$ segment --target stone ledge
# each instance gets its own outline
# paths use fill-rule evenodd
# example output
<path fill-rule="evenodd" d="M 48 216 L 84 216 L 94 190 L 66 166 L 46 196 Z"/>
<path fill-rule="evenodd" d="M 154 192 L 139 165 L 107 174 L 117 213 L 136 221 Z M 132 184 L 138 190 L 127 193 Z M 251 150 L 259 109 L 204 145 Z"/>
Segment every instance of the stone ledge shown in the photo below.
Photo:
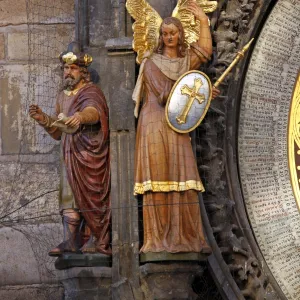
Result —
<path fill-rule="evenodd" d="M 152 262 L 175 261 L 192 261 L 203 262 L 207 261 L 208 255 L 203 253 L 193 253 L 195 252 L 187 253 L 176 253 L 160 252 L 156 253 L 152 252 L 147 252 L 149 253 L 141 253 L 140 256 L 140 261 L 141 263 Z"/>
<path fill-rule="evenodd" d="M 113 257 L 98 253 L 96 254 L 82 254 L 70 253 L 66 253 L 56 259 L 55 264 L 55 268 L 59 270 L 69 269 L 71 268 L 73 269 L 79 267 L 110 267 L 112 258 Z"/>
<path fill-rule="evenodd" d="M 111 278 L 112 276 L 111 268 L 109 267 L 76 267 L 72 268 L 63 270 L 57 270 L 56 272 L 58 280 L 63 281 L 61 280 L 66 280 L 76 278 L 87 278 L 91 277 L 91 274 L 93 277 L 102 278 Z"/>
<path fill-rule="evenodd" d="M 149 275 L 163 273 L 188 273 L 200 275 L 203 271 L 203 268 L 198 264 L 194 262 L 187 263 L 187 262 L 178 263 L 174 263 L 168 262 L 170 263 L 148 263 L 140 267 L 140 273 L 142 277 L 145 277 Z"/>

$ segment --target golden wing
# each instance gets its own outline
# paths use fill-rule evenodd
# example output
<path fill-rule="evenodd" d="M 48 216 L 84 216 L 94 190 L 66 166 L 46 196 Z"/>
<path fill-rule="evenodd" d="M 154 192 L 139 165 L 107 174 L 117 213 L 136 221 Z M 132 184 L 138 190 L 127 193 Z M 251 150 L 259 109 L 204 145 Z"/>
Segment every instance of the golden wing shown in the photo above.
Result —
<path fill-rule="evenodd" d="M 173 11 L 172 16 L 178 18 L 181 22 L 184 28 L 185 32 L 185 40 L 187 44 L 188 45 L 189 45 L 194 42 L 198 41 L 200 32 L 200 21 L 196 20 L 193 14 L 189 12 L 189 11 L 185 9 L 185 5 L 187 4 L 188 0 L 179 0 L 177 4 L 177 5 Z M 217 1 L 196 0 L 197 4 L 202 8 L 205 13 L 209 13 L 215 11 L 218 5 Z"/>
<path fill-rule="evenodd" d="M 144 0 L 126 0 L 126 7 L 129 13 L 135 20 L 133 25 L 134 37 L 133 44 L 133 48 L 137 53 L 137 63 L 140 64 L 142 60 L 144 54 L 148 51 L 152 52 L 157 45 L 158 40 L 159 36 L 159 28 L 162 22 L 162 19 L 158 13 Z"/>

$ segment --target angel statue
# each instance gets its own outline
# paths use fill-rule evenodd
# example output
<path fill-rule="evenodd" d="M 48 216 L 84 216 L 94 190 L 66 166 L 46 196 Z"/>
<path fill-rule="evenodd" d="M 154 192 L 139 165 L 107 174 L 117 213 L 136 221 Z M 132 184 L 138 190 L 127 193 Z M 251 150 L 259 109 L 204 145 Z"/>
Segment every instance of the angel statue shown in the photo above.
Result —
<path fill-rule="evenodd" d="M 133 95 L 133 99 L 136 103 L 134 115 L 139 118 L 136 137 L 135 160 L 135 175 L 134 194 L 143 196 L 143 214 L 144 242 L 140 253 L 159 252 L 177 253 L 182 252 L 210 253 L 211 249 L 205 239 L 203 231 L 198 197 L 198 193 L 205 191 L 199 176 L 189 134 L 177 133 L 170 128 L 165 117 L 165 106 L 172 87 L 177 79 L 189 70 L 197 70 L 201 64 L 208 61 L 212 53 L 212 40 L 210 30 L 209 20 L 205 13 L 215 10 L 217 6 L 216 1 L 190 0 L 179 0 L 172 16 L 162 20 L 156 11 L 144 0 L 127 0 L 127 9 L 135 21 L 133 25 L 134 35 L 134 49 L 137 53 L 137 62 L 141 63 L 139 75 Z M 213 97 L 218 96 L 219 92 L 216 88 L 213 92 Z"/>

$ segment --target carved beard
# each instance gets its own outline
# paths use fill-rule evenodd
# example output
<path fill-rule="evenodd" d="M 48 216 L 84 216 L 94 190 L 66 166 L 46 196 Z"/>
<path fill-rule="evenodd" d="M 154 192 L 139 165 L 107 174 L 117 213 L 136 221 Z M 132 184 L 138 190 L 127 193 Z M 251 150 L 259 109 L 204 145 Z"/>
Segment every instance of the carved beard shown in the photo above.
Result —
<path fill-rule="evenodd" d="M 80 77 L 76 79 L 72 77 L 68 76 L 68 77 L 64 79 L 63 86 L 63 88 L 64 90 L 73 91 L 81 80 L 82 80 L 82 76 L 80 76 Z"/>

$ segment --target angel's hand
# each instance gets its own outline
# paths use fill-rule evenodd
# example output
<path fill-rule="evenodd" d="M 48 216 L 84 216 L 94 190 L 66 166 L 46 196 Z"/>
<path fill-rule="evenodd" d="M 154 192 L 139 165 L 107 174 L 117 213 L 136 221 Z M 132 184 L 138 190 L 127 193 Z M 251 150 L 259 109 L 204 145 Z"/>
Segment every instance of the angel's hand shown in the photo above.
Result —
<path fill-rule="evenodd" d="M 208 18 L 200 6 L 199 7 L 195 0 L 191 0 L 187 2 L 187 6 L 186 9 L 194 15 L 196 19 L 197 19 L 201 22 L 207 21 L 208 23 Z"/>
<path fill-rule="evenodd" d="M 213 87 L 212 90 L 212 99 L 214 99 L 220 95 L 220 90 L 216 89 L 218 88 Z"/>

